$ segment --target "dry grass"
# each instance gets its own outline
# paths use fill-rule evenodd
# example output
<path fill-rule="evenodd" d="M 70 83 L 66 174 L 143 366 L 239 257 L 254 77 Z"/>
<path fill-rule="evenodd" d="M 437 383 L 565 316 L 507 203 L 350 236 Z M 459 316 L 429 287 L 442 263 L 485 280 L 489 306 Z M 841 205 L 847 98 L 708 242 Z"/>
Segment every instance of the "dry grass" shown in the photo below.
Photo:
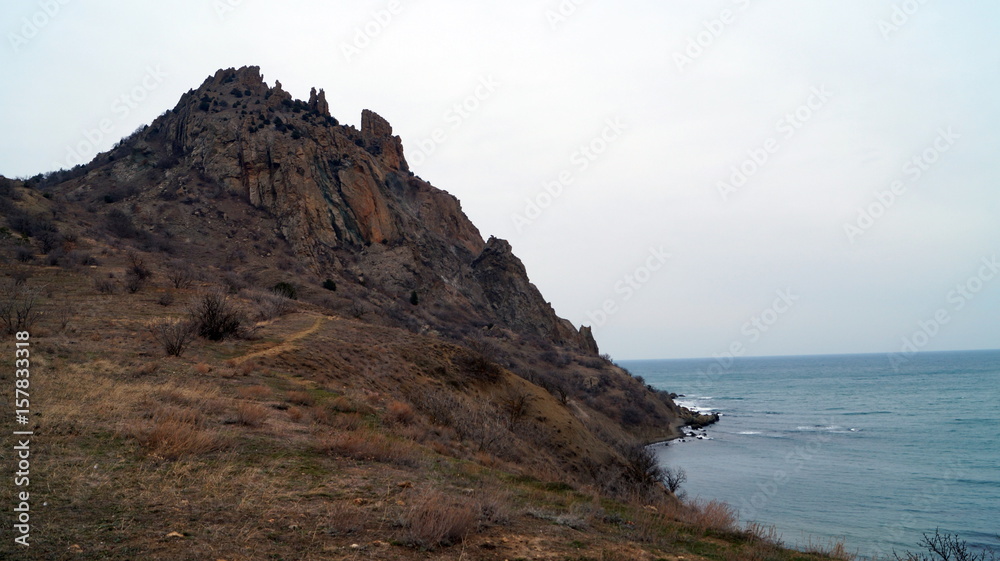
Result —
<path fill-rule="evenodd" d="M 738 518 L 738 512 L 731 506 L 723 502 L 714 500 L 706 502 L 691 502 L 679 511 L 679 518 L 694 530 L 703 534 L 708 532 L 725 533 L 734 533 L 739 531 Z"/>
<path fill-rule="evenodd" d="M 409 404 L 399 401 L 394 400 L 389 403 L 386 409 L 386 418 L 391 422 L 402 425 L 410 425 L 415 419 L 415 413 L 413 409 Z"/>
<path fill-rule="evenodd" d="M 273 393 L 270 387 L 263 385 L 254 385 L 238 388 L 237 393 L 241 398 L 246 399 L 262 400 L 270 398 Z"/>
<path fill-rule="evenodd" d="M 418 466 L 419 454 L 412 444 L 402 441 L 391 440 L 380 433 L 370 430 L 357 430 L 324 435 L 318 438 L 315 448 L 318 452 L 364 461 L 371 461 L 409 466 Z"/>
<path fill-rule="evenodd" d="M 195 367 L 196 372 L 203 375 L 208 374 L 212 370 L 211 366 L 205 363 L 198 363 Z"/>
<path fill-rule="evenodd" d="M 148 455 L 173 460 L 199 455 L 218 450 L 224 448 L 225 442 L 215 431 L 198 428 L 194 423 L 167 417 L 154 420 L 151 426 L 143 427 L 133 431 L 132 435 Z"/>
<path fill-rule="evenodd" d="M 288 408 L 287 412 L 289 419 L 295 422 L 300 422 L 304 419 L 306 415 L 304 410 L 298 407 L 293 407 Z"/>
<path fill-rule="evenodd" d="M 408 542 L 426 547 L 435 547 L 443 545 L 452 545 L 460 542 L 478 528 L 478 516 L 476 506 L 472 500 L 453 497 L 437 490 L 432 490 L 419 499 L 405 516 L 404 523 L 407 529 L 406 536 Z"/>
<path fill-rule="evenodd" d="M 315 399 L 313 395 L 305 391 L 289 391 L 286 396 L 287 401 L 297 405 L 310 406 L 315 403 Z"/>
<path fill-rule="evenodd" d="M 819 543 L 815 543 L 810 539 L 809 543 L 804 549 L 805 552 L 825 557 L 836 560 L 845 561 L 855 561 L 858 557 L 857 553 L 852 553 L 847 550 L 843 541 L 836 541 L 832 540 L 825 544 Z"/>
<path fill-rule="evenodd" d="M 269 409 L 259 404 L 248 402 L 239 402 L 235 408 L 235 419 L 239 424 L 250 427 L 260 427 L 266 421 L 269 416 Z"/>

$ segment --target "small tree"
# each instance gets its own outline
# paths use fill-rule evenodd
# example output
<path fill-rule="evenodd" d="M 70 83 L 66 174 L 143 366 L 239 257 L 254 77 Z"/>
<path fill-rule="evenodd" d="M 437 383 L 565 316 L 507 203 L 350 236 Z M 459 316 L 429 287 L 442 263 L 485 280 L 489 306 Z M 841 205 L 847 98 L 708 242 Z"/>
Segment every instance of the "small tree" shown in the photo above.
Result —
<path fill-rule="evenodd" d="M 322 288 L 332 291 L 336 291 L 337 287 L 336 282 L 331 279 L 327 278 L 324 282 L 322 286 L 324 287 Z"/>
<path fill-rule="evenodd" d="M 504 413 L 507 429 L 513 431 L 516 426 L 527 414 L 532 397 L 530 393 L 521 388 L 510 388 L 500 400 L 501 411 Z"/>
<path fill-rule="evenodd" d="M 668 467 L 662 469 L 662 480 L 665 486 L 672 492 L 676 494 L 679 493 L 680 487 L 686 480 L 686 473 L 682 468 Z"/>
<path fill-rule="evenodd" d="M 419 298 L 416 291 L 415 290 L 411 292 L 410 301 L 411 305 L 418 305 L 419 303 Z"/>

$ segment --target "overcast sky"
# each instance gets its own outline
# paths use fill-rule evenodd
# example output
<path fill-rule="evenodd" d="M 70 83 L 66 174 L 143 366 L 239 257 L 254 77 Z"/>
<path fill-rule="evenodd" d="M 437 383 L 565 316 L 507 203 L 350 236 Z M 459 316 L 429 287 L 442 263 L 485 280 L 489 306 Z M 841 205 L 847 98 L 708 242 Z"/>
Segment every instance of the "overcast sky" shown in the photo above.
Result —
<path fill-rule="evenodd" d="M 1000 268 L 992 261 L 1000 252 L 1000 95 L 1000 6 L 985 2 L 830 0 L 631 1 L 565 0 L 479 3 L 443 0 L 348 2 L 236 0 L 182 0 L 166 3 L 53 0 L 10 0 L 0 8 L 0 62 L 6 86 L 0 89 L 0 174 L 25 177 L 88 159 L 170 107 L 219 68 L 258 64 L 269 85 L 277 79 L 296 97 L 307 98 L 311 86 L 326 88 L 332 112 L 342 123 L 359 125 L 361 110 L 369 107 L 392 122 L 416 174 L 457 196 L 482 234 L 507 238 L 556 312 L 578 324 L 593 324 L 600 347 L 619 359 L 713 356 L 731 349 L 750 355 L 887 352 L 963 349 L 1000 348 Z M 104 119 L 110 132 L 95 132 Z"/>

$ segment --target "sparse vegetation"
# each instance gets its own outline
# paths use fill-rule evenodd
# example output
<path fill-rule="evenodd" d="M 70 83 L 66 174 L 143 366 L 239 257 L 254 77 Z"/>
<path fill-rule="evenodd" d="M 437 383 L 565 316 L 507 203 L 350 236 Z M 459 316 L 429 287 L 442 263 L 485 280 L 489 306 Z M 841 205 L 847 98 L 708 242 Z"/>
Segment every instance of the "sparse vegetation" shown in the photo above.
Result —
<path fill-rule="evenodd" d="M 228 296 L 219 291 L 210 291 L 200 295 L 191 311 L 191 315 L 198 335 L 212 341 L 219 341 L 239 334 L 245 321 L 243 314 L 238 310 L 230 300 Z"/>
<path fill-rule="evenodd" d="M 297 299 L 298 293 L 297 288 L 289 282 L 279 282 L 271 289 L 274 294 L 293 300 Z"/>
<path fill-rule="evenodd" d="M 30 331 L 43 314 L 40 307 L 40 296 L 37 290 L 29 288 L 26 283 L 20 283 L 13 279 L 5 279 L 0 285 L 0 325 L 4 334 L 11 334 L 22 331 Z"/>
<path fill-rule="evenodd" d="M 996 561 L 998 557 L 996 551 L 991 549 L 985 549 L 977 552 L 971 549 L 966 541 L 961 539 L 956 535 L 948 533 L 942 534 L 938 528 L 933 535 L 924 534 L 919 544 L 928 553 L 921 553 L 907 552 L 901 555 L 893 551 L 894 561 Z"/>
<path fill-rule="evenodd" d="M 167 356 L 181 356 L 190 343 L 194 340 L 195 334 L 195 327 L 190 321 L 182 320 L 159 320 L 149 325 L 149 331 L 162 347 Z"/>

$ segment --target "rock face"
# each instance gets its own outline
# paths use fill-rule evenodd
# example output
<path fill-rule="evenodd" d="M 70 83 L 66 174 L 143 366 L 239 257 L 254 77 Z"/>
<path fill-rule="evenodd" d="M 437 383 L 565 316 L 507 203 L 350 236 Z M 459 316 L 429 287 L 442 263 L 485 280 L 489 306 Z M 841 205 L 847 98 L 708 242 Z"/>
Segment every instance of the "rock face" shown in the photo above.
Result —
<path fill-rule="evenodd" d="M 183 95 L 176 106 L 107 155 L 107 162 L 91 163 L 88 178 L 97 181 L 98 174 L 121 176 L 134 172 L 136 160 L 161 162 L 146 172 L 145 190 L 156 191 L 174 190 L 179 182 L 190 193 L 191 176 L 272 215 L 297 257 L 319 275 L 365 280 L 364 287 L 394 297 L 419 292 L 421 301 L 440 309 L 440 316 L 456 315 L 475 324 L 497 324 L 513 331 L 591 353 L 598 351 L 588 328 L 580 331 L 557 316 L 528 278 L 523 265 L 505 241 L 492 238 L 487 244 L 463 212 L 458 199 L 413 175 L 406 162 L 401 141 L 384 118 L 367 109 L 361 114 L 361 128 L 341 125 L 331 114 L 324 90 L 311 90 L 308 102 L 294 99 L 277 82 L 269 88 L 257 67 L 219 70 L 198 88 Z"/>

